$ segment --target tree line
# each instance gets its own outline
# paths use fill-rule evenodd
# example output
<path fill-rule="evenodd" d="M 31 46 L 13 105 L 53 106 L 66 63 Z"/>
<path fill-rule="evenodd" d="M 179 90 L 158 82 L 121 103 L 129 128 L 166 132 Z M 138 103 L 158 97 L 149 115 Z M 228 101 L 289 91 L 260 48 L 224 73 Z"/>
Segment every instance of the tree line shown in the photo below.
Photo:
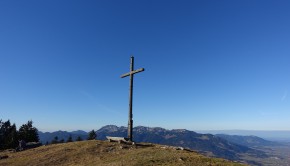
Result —
<path fill-rule="evenodd" d="M 70 134 L 68 138 L 66 141 L 63 139 L 59 140 L 58 136 L 55 136 L 53 140 L 49 143 L 50 142 L 46 142 L 46 145 L 51 144 L 63 143 L 68 142 L 73 142 L 72 136 Z M 95 140 L 97 137 L 97 135 L 95 131 L 93 130 L 89 132 L 88 135 L 87 140 Z M 78 136 L 75 141 L 83 141 L 82 137 L 80 136 Z"/>
<path fill-rule="evenodd" d="M 22 140 L 26 142 L 39 142 L 38 129 L 32 126 L 33 122 L 31 121 L 29 121 L 25 124 L 21 125 L 21 126 L 18 131 L 14 122 L 12 125 L 9 119 L 5 123 L 1 118 L 0 123 L 0 150 L 8 149 L 13 148 L 17 148 L 19 144 L 19 141 Z"/>
<path fill-rule="evenodd" d="M 33 126 L 33 122 L 32 120 L 27 122 L 27 123 L 20 126 L 19 130 L 17 130 L 15 123 L 11 124 L 10 120 L 4 121 L 3 122 L 1 118 L 0 121 L 0 150 L 10 149 L 14 149 L 18 147 L 19 145 L 19 141 L 32 142 L 39 142 L 39 137 L 37 128 Z M 57 135 L 50 143 L 46 142 L 46 144 L 52 144 L 68 142 L 73 142 L 72 136 L 70 135 L 68 139 L 65 142 L 64 139 L 58 140 L 58 139 Z M 88 133 L 87 141 L 88 140 L 94 140 L 98 137 L 97 136 L 96 132 L 93 130 Z M 75 140 L 77 141 L 81 141 L 83 140 L 80 136 Z"/>

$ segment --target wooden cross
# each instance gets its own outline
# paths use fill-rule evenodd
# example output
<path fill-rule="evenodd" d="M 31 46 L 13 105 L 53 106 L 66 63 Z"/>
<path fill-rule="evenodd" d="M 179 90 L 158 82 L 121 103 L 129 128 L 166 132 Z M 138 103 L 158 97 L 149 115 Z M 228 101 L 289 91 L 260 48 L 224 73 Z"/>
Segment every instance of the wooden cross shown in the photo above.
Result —
<path fill-rule="evenodd" d="M 130 68 L 130 72 L 126 73 L 122 75 L 121 74 L 121 78 L 123 78 L 129 76 L 130 76 L 130 81 L 129 88 L 130 86 L 129 95 L 129 112 L 128 129 L 128 137 L 129 141 L 133 142 L 133 116 L 132 111 L 133 95 L 133 79 L 134 74 L 141 72 L 142 72 L 146 69 L 142 68 L 139 69 L 135 70 L 134 69 L 134 58 L 132 55 L 131 59 Z"/>

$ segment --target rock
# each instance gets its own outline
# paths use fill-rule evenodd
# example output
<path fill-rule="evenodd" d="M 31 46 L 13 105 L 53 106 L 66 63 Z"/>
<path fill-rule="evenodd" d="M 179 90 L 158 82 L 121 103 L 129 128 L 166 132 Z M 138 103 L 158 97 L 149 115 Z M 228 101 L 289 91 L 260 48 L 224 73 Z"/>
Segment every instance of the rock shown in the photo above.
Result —
<path fill-rule="evenodd" d="M 114 150 L 114 147 L 109 147 L 105 150 L 108 152 L 110 152 Z"/>
<path fill-rule="evenodd" d="M 184 150 L 184 148 L 182 147 L 175 147 L 175 150 Z"/>
<path fill-rule="evenodd" d="M 8 158 L 8 156 L 6 155 L 2 156 L 0 156 L 0 160 Z"/>

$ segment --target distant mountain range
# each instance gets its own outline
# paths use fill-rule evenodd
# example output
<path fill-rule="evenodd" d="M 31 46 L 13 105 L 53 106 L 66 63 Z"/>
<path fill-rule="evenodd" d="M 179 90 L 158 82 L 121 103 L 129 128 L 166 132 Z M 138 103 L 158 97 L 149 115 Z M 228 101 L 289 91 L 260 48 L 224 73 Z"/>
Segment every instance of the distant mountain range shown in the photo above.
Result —
<path fill-rule="evenodd" d="M 158 144 L 162 144 L 175 146 L 179 146 L 190 149 L 195 150 L 208 156 L 220 157 L 232 160 L 241 160 L 240 154 L 245 154 L 250 155 L 254 157 L 264 158 L 268 157 L 264 152 L 250 148 L 246 146 L 236 144 L 228 141 L 220 137 L 210 134 L 199 134 L 195 132 L 183 129 L 169 130 L 164 129 L 159 127 L 152 128 L 148 127 L 138 126 L 133 129 L 134 140 L 137 142 L 149 142 Z M 127 133 L 127 127 L 118 127 L 113 125 L 109 125 L 103 127 L 97 131 L 98 139 L 104 140 L 106 136 L 113 136 L 126 137 Z"/>
<path fill-rule="evenodd" d="M 256 136 L 267 140 L 285 142 L 290 142 L 290 130 L 273 130 L 275 131 L 268 130 L 262 131 L 264 130 L 199 130 L 196 132 L 206 134 L 223 134 L 230 135 L 249 136 Z"/>
<path fill-rule="evenodd" d="M 74 141 L 75 140 L 80 136 L 83 140 L 87 139 L 88 133 L 84 131 L 80 130 L 71 132 L 63 131 L 47 132 L 42 132 L 40 131 L 38 132 L 40 141 L 43 143 L 41 144 L 51 143 L 51 142 L 56 136 L 58 137 L 58 141 L 62 140 L 62 138 L 66 142 L 70 135 Z"/>
<path fill-rule="evenodd" d="M 216 136 L 217 136 L 224 139 L 228 141 L 236 144 L 245 146 L 249 147 L 253 147 L 270 146 L 276 146 L 281 145 L 280 143 L 269 141 L 256 136 L 246 136 L 232 135 L 220 134 L 216 134 Z"/>
<path fill-rule="evenodd" d="M 262 151 L 257 150 L 249 147 L 252 147 L 268 144 L 275 144 L 270 141 L 267 141 L 261 138 L 257 137 L 251 137 L 219 135 L 205 134 L 201 134 L 191 131 L 183 129 L 168 130 L 158 127 L 151 128 L 149 127 L 137 126 L 133 130 L 134 141 L 139 142 L 146 142 L 176 146 L 180 146 L 194 150 L 209 156 L 212 156 L 224 158 L 232 160 L 243 160 L 240 158 L 241 154 L 245 155 L 249 155 L 253 157 L 264 158 L 268 157 L 267 154 Z M 71 132 L 63 131 L 58 131 L 50 133 L 48 132 L 39 132 L 40 139 L 43 143 L 50 142 L 54 139 L 55 136 L 58 136 L 59 140 L 63 139 L 66 141 L 69 136 L 71 135 L 74 141 L 79 136 L 83 139 L 87 139 L 88 133 L 84 131 L 79 130 Z M 114 125 L 107 125 L 97 130 L 97 139 L 104 140 L 106 139 L 106 136 L 110 136 L 127 137 L 127 127 L 118 127 Z"/>

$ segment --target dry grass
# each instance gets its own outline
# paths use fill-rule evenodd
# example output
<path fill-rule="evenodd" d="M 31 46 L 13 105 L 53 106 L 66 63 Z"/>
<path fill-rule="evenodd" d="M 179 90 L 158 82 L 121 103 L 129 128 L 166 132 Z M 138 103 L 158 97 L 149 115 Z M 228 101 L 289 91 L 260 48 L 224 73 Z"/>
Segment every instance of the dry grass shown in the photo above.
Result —
<path fill-rule="evenodd" d="M 0 152 L 0 155 L 8 155 L 8 158 L 0 160 L 0 166 L 14 165 L 25 166 L 31 165 L 44 166 L 54 166 L 61 165 L 66 166 L 83 165 L 90 166 L 88 165 L 96 166 L 94 165 L 111 166 L 134 165 L 138 166 L 143 165 L 195 165 L 203 165 L 222 166 L 241 165 L 236 163 L 230 162 L 223 159 L 211 158 L 205 157 L 194 152 L 190 152 L 182 150 L 176 150 L 169 148 L 165 148 L 161 145 L 145 146 L 139 146 L 125 145 L 116 143 L 112 143 L 104 141 L 87 141 L 75 142 L 51 145 L 41 147 L 20 152 Z"/>

